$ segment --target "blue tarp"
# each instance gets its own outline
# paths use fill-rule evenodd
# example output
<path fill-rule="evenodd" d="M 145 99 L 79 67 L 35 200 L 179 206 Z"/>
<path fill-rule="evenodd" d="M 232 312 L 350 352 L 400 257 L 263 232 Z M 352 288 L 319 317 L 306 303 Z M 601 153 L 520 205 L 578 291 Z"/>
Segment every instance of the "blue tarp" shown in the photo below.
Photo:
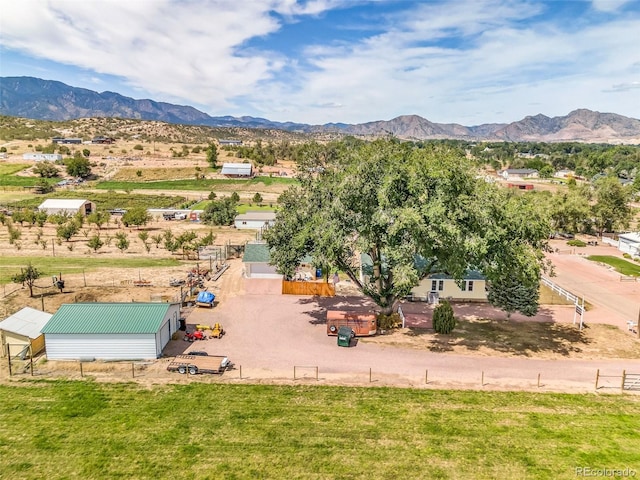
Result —
<path fill-rule="evenodd" d="M 202 291 L 198 294 L 196 302 L 209 303 L 213 303 L 215 296 L 213 293 L 206 291 Z"/>

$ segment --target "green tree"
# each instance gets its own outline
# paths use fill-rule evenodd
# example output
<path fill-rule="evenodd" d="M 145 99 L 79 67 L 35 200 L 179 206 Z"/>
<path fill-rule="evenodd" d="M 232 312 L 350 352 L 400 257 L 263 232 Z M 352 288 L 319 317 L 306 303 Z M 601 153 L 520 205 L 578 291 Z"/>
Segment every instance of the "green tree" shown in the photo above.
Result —
<path fill-rule="evenodd" d="M 214 193 L 213 191 L 209 193 L 208 198 L 210 200 L 215 200 L 217 196 L 215 192 Z"/>
<path fill-rule="evenodd" d="M 214 200 L 209 203 L 200 217 L 202 223 L 209 225 L 231 225 L 233 222 L 237 214 L 236 203 L 230 198 L 223 198 L 218 200 Z"/>
<path fill-rule="evenodd" d="M 95 224 L 99 231 L 102 227 L 102 226 L 109 223 L 110 219 L 110 214 L 105 211 L 96 210 L 87 216 L 86 220 L 90 224 Z"/>
<path fill-rule="evenodd" d="M 611 232 L 628 227 L 630 222 L 633 217 L 633 210 L 629 204 L 631 197 L 632 189 L 624 187 L 616 177 L 611 176 L 600 179 L 595 184 L 595 194 L 596 202 L 593 208 L 593 212 L 594 222 L 597 230 L 600 235 L 605 231 Z"/>
<path fill-rule="evenodd" d="M 393 312 L 399 299 L 407 295 L 429 273 L 444 272 L 461 282 L 468 269 L 480 270 L 489 281 L 513 271 L 524 285 L 537 285 L 544 258 L 542 251 L 551 230 L 546 213 L 529 196 L 518 195 L 478 179 L 476 172 L 460 150 L 438 145 L 418 145 L 390 139 L 367 143 L 349 139 L 332 146 L 337 154 L 330 160 L 305 157 L 298 165 L 300 186 L 291 186 L 280 198 L 275 225 L 263 234 L 272 249 L 271 260 L 282 274 L 292 276 L 304 255 L 311 255 L 316 262 L 344 271 L 351 281 L 380 306 L 384 315 Z M 370 274 L 362 282 L 360 276 L 361 254 L 366 254 L 372 266 Z"/>
<path fill-rule="evenodd" d="M 43 227 L 47 220 L 48 216 L 46 212 L 42 211 L 39 211 L 35 213 L 35 222 L 39 227 Z"/>
<path fill-rule="evenodd" d="M 52 192 L 55 188 L 43 178 L 39 178 L 34 185 L 35 189 L 33 190 L 37 193 L 44 194 Z"/>
<path fill-rule="evenodd" d="M 86 158 L 90 157 L 91 152 L 90 151 L 89 149 L 84 148 L 82 151 L 82 155 Z"/>
<path fill-rule="evenodd" d="M 63 239 L 68 242 L 72 237 L 78 233 L 80 226 L 74 221 L 70 221 L 67 223 L 59 225 L 56 229 L 56 234 L 58 238 Z"/>
<path fill-rule="evenodd" d="M 218 154 L 217 148 L 215 144 L 211 143 L 210 143 L 206 149 L 206 160 L 212 168 L 215 168 L 217 164 Z"/>
<path fill-rule="evenodd" d="M 448 301 L 444 300 L 439 302 L 439 305 L 434 309 L 433 318 L 433 328 L 436 333 L 445 334 L 450 334 L 454 329 L 457 323 L 452 306 Z"/>
<path fill-rule="evenodd" d="M 512 313 L 518 311 L 527 316 L 533 316 L 538 312 L 539 285 L 531 284 L 523 284 L 516 275 L 507 275 L 495 279 L 488 284 L 487 298 L 491 304 L 507 312 L 507 318 L 510 318 Z"/>
<path fill-rule="evenodd" d="M 122 217 L 122 222 L 125 227 L 134 226 L 139 227 L 146 224 L 151 221 L 151 217 L 148 212 L 147 209 L 141 206 L 137 206 L 127 210 L 127 211 Z"/>
<path fill-rule="evenodd" d="M 95 252 L 104 246 L 104 242 L 102 240 L 99 235 L 95 235 L 91 237 L 87 243 L 88 246 Z"/>
<path fill-rule="evenodd" d="M 12 276 L 12 281 L 16 283 L 21 283 L 24 285 L 26 284 L 29 289 L 30 297 L 33 297 L 33 289 L 36 280 L 42 276 L 42 272 L 41 272 L 35 267 L 30 263 L 24 268 L 21 268 L 21 273 Z"/>
<path fill-rule="evenodd" d="M 240 197 L 238 193 L 234 191 L 231 195 L 230 197 L 231 199 L 234 203 L 238 203 L 240 201 Z"/>
<path fill-rule="evenodd" d="M 76 157 L 65 160 L 65 164 L 66 170 L 68 175 L 75 177 L 88 177 L 91 173 L 91 168 L 90 163 L 88 159 L 81 156 L 78 158 Z"/>
<path fill-rule="evenodd" d="M 253 202 L 259 205 L 262 203 L 263 199 L 260 193 L 256 193 L 253 197 Z"/>
<path fill-rule="evenodd" d="M 42 178 L 50 178 L 57 177 L 59 172 L 57 167 L 52 163 L 48 161 L 44 161 L 36 164 L 32 169 L 33 172 Z"/>
<path fill-rule="evenodd" d="M 129 248 L 130 244 L 130 242 L 125 232 L 119 232 L 115 234 L 116 242 L 116 248 L 117 248 L 122 252 L 123 252 Z"/>

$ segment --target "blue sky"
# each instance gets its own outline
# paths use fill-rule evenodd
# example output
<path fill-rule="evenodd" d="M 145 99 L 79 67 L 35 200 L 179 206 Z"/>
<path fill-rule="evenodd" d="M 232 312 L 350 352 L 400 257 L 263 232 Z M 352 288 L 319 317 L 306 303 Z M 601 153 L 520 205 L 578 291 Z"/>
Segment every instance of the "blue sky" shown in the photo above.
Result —
<path fill-rule="evenodd" d="M 564 115 L 579 107 L 640 118 L 640 0 L 507 1 L 487 0 L 417 1 L 401 0 L 39 0 L 0 0 L 0 76 L 36 76 L 98 91 L 113 91 L 127 96 L 191 105 L 212 115 L 257 116 L 275 120 L 319 124 L 331 122 L 358 123 L 390 119 L 400 115 L 417 114 L 435 122 L 471 125 L 493 122 L 509 122 L 540 113 L 550 116 Z"/>

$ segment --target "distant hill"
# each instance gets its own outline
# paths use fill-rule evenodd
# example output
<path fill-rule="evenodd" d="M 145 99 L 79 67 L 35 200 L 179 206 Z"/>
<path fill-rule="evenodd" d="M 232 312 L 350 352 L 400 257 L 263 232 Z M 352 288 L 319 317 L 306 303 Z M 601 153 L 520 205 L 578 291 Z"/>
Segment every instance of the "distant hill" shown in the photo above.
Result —
<path fill-rule="evenodd" d="M 281 130 L 304 133 L 316 133 L 329 132 L 366 136 L 393 135 L 400 138 L 420 140 L 433 139 L 455 139 L 509 141 L 576 141 L 596 143 L 640 143 L 640 120 L 611 113 L 601 113 L 583 109 L 576 110 L 565 116 L 551 118 L 541 114 L 526 117 L 522 120 L 508 124 L 485 124 L 469 127 L 457 124 L 443 124 L 435 123 L 417 115 L 405 115 L 386 121 L 376 121 L 359 124 L 334 123 L 323 125 L 310 125 L 291 122 L 275 122 L 267 119 L 247 116 L 239 117 L 227 116 L 213 117 L 192 107 L 154 101 L 149 99 L 137 100 L 112 92 L 99 93 L 88 89 L 72 87 L 60 82 L 29 77 L 0 77 L 0 114 L 34 119 L 58 121 L 93 117 L 124 118 L 160 121 L 171 123 L 215 127 L 232 127 Z"/>

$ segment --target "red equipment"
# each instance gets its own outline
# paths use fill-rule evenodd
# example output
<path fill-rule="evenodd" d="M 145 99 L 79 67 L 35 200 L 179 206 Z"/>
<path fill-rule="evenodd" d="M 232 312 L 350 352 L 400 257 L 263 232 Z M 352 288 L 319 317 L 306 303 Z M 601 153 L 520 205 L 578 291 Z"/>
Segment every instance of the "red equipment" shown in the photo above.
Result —
<path fill-rule="evenodd" d="M 197 330 L 191 333 L 187 332 L 186 334 L 185 332 L 184 340 L 192 342 L 198 340 L 206 340 L 207 338 L 202 331 Z"/>

